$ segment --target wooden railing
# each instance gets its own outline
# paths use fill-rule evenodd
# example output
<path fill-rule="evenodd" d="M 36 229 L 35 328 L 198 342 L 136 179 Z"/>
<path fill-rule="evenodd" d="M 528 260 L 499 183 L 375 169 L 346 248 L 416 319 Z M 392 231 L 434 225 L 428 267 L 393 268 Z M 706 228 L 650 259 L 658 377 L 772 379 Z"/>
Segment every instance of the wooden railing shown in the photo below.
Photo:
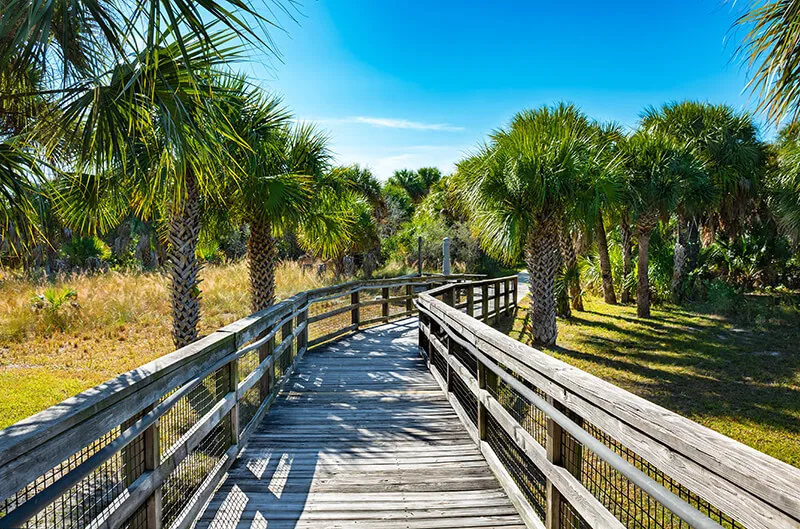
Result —
<path fill-rule="evenodd" d="M 367 326 L 411 315 L 416 311 L 413 300 L 423 289 L 482 276 L 412 277 L 355 282 L 304 292 L 223 328 L 185 347 L 0 431 L 0 528 L 115 528 L 180 529 L 189 527 L 280 391 L 307 349 Z"/>
<path fill-rule="evenodd" d="M 420 350 L 441 387 L 529 527 L 553 529 L 618 528 L 640 529 L 683 528 L 789 529 L 800 527 L 800 469 L 790 466 L 525 345 L 480 322 L 470 315 L 495 313 L 504 306 L 486 310 L 486 280 L 471 283 L 447 285 L 421 294 L 416 301 L 420 312 Z M 495 291 L 493 298 L 497 302 L 497 280 L 490 281 Z"/>

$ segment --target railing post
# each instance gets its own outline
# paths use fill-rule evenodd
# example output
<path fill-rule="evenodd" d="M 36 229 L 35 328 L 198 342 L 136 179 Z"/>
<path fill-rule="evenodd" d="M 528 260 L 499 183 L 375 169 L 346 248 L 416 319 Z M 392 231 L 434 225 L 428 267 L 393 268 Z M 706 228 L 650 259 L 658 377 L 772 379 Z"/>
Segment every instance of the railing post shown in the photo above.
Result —
<path fill-rule="evenodd" d="M 450 287 L 442 292 L 442 299 L 444 303 L 450 306 L 454 306 L 454 288 L 455 288 L 452 284 Z"/>
<path fill-rule="evenodd" d="M 500 305 L 499 300 L 500 302 L 499 290 L 500 280 L 493 282 L 493 295 L 494 307 L 492 321 L 493 324 L 496 324 L 499 319 L 500 311 Z"/>
<path fill-rule="evenodd" d="M 468 282 L 467 290 L 466 303 L 466 313 L 470 316 L 474 316 L 474 288 L 471 282 Z"/>
<path fill-rule="evenodd" d="M 509 290 L 510 282 L 507 278 L 504 282 L 504 315 L 507 316 L 510 314 L 509 298 Z"/>
<path fill-rule="evenodd" d="M 264 402 L 270 395 L 275 375 L 276 362 L 273 361 L 273 366 L 262 377 L 259 386 L 260 402 Z M 274 349 L 274 336 L 258 349 L 259 353 L 259 363 L 261 363 L 269 357 Z M 265 334 L 271 332 L 271 329 L 266 329 Z"/>
<path fill-rule="evenodd" d="M 356 326 L 357 331 L 360 324 L 360 290 L 356 290 L 355 292 L 351 293 L 351 304 L 352 308 L 351 313 L 351 324 Z"/>
<path fill-rule="evenodd" d="M 297 315 L 296 319 L 298 327 L 305 324 L 302 331 L 298 334 L 297 341 L 297 355 L 300 355 L 303 350 L 307 347 L 308 341 L 308 310 L 304 309 Z M 307 300 L 303 298 L 301 305 L 302 307 L 306 305 Z"/>
<path fill-rule="evenodd" d="M 382 311 L 382 317 L 388 321 L 389 313 L 389 302 L 387 301 L 389 297 L 389 288 L 382 288 L 381 293 L 382 291 L 382 299 L 384 300 L 381 305 Z"/>
<path fill-rule="evenodd" d="M 282 359 L 289 357 L 288 358 L 288 362 L 282 360 L 282 374 L 292 362 L 294 357 L 294 344 L 292 336 L 294 325 L 294 320 L 290 319 L 282 328 L 282 343 L 287 340 L 291 340 L 290 344 L 284 348 L 284 352 L 282 354 Z"/>
<path fill-rule="evenodd" d="M 146 430 L 143 435 L 144 445 L 144 471 L 154 471 L 160 463 L 160 420 L 158 420 Z M 145 505 L 145 509 L 146 525 L 147 529 L 161 529 L 163 520 L 162 488 L 158 486 L 148 498 Z"/>
<path fill-rule="evenodd" d="M 489 320 L 489 306 L 488 293 L 489 289 L 487 283 L 483 283 L 481 286 L 482 291 L 481 300 L 481 309 L 482 307 L 481 317 L 482 321 L 488 324 Z"/>
<path fill-rule="evenodd" d="M 556 465 L 562 466 L 562 452 L 561 448 L 562 432 L 562 427 L 549 417 L 546 420 L 546 452 L 548 461 Z M 559 491 L 548 478 L 546 485 L 546 529 L 560 529 L 560 513 L 561 495 Z M 548 403 L 554 404 L 552 397 L 547 397 Z"/>
<path fill-rule="evenodd" d="M 515 310 L 518 306 L 518 276 L 515 275 L 512 280 L 513 288 L 513 303 Z"/>
<path fill-rule="evenodd" d="M 407 297 L 406 302 L 406 312 L 410 313 L 414 310 L 413 299 L 413 295 L 414 293 L 413 288 L 413 284 L 410 283 L 405 286 L 405 292 Z"/>
<path fill-rule="evenodd" d="M 223 367 L 222 372 L 223 382 L 226 392 L 232 392 L 236 395 L 239 382 L 239 376 L 238 359 L 234 359 Z M 235 446 L 239 441 L 239 403 L 238 397 L 228 415 L 229 424 L 231 433 L 230 444 Z"/>

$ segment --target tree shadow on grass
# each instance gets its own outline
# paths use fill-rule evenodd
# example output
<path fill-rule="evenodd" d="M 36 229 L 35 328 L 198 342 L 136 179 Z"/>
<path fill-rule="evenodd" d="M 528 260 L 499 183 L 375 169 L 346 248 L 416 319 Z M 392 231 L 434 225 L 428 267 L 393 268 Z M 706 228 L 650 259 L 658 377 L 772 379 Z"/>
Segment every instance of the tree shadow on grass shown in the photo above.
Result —
<path fill-rule="evenodd" d="M 739 440 L 758 446 L 764 436 L 779 440 L 785 434 L 786 445 L 800 446 L 800 389 L 797 383 L 800 361 L 795 345 L 800 339 L 800 326 L 783 325 L 771 328 L 750 328 L 743 325 L 731 329 L 729 320 L 680 309 L 658 310 L 651 319 L 637 319 L 629 307 L 614 307 L 606 311 L 590 302 L 586 312 L 573 312 L 572 318 L 559 321 L 559 345 L 543 349 L 546 353 L 565 361 L 673 411 L 696 420 L 725 421 L 745 430 Z M 525 343 L 530 343 L 527 308 L 522 306 L 513 325 L 505 320 L 500 330 Z M 798 464 L 800 453 L 772 454 Z"/>

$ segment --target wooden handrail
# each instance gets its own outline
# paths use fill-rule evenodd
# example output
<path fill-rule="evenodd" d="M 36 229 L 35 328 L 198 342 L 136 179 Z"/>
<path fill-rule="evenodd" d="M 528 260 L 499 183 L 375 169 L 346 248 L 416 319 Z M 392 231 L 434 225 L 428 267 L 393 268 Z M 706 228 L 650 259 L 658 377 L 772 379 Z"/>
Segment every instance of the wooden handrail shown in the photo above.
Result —
<path fill-rule="evenodd" d="M 699 527 L 720 527 L 717 523 L 699 515 L 696 506 L 674 498 L 674 494 L 646 476 L 627 474 L 626 462 L 614 461 L 616 454 L 569 417 L 576 416 L 600 429 L 605 434 L 652 465 L 661 475 L 676 481 L 720 511 L 749 529 L 800 528 L 800 496 L 796 492 L 800 482 L 800 470 L 726 437 L 504 335 L 435 297 L 459 287 L 447 285 L 420 295 L 416 302 L 420 311 L 420 342 L 424 355 L 442 355 L 452 373 L 439 378 L 445 392 L 449 386 L 443 382 L 449 376 L 458 376 L 479 402 L 478 427 L 464 421 L 483 451 L 492 452 L 480 438 L 482 413 L 492 416 L 516 444 L 536 465 L 554 489 L 591 527 L 614 527 L 614 517 L 571 473 L 547 456 L 546 450 L 478 381 L 482 369 L 493 372 L 519 395 L 561 428 L 569 428 L 573 436 L 611 466 L 660 501 L 670 511 Z M 478 362 L 478 377 L 473 376 L 451 351 L 455 345 Z M 450 394 L 453 407 L 463 409 L 455 395 Z M 548 527 L 558 527 L 558 520 L 547 519 Z M 533 525 L 540 523 L 537 516 L 529 512 Z M 433 328 L 447 336 L 443 343 Z M 544 394 L 545 399 L 531 390 L 530 385 Z M 550 508 L 548 517 L 560 516 Z"/>
<path fill-rule="evenodd" d="M 360 291 L 379 289 L 384 293 L 382 322 L 411 314 L 408 304 L 416 289 L 465 281 L 466 275 L 439 276 L 434 275 L 357 281 L 306 291 L 220 329 L 194 343 L 78 395 L 0 431 L 0 513 L 0 528 L 19 527 L 117 455 L 131 448 L 133 442 L 140 438 L 146 447 L 142 467 L 127 487 L 124 498 L 113 498 L 107 509 L 91 522 L 93 527 L 119 528 L 139 507 L 147 505 L 149 517 L 160 518 L 160 490 L 165 481 L 217 426 L 226 421 L 230 430 L 229 448 L 221 458 L 213 474 L 221 476 L 245 444 L 255 425 L 266 412 L 299 360 L 309 347 L 356 330 L 364 323 L 356 320 L 327 335 L 309 341 L 309 327 L 314 323 L 370 304 L 357 302 Z M 226 390 L 203 416 L 186 425 L 186 433 L 160 454 L 158 424 L 174 407 L 213 376 L 223 376 Z M 247 424 L 239 424 L 239 403 L 251 389 L 265 385 L 269 389 L 261 398 L 258 409 Z M 356 300 L 358 307 L 350 305 L 308 318 L 309 306 L 341 298 Z M 239 362 L 244 356 L 258 351 L 259 363 L 240 379 Z M 297 354 L 291 358 L 287 369 L 274 384 L 271 380 L 281 358 L 297 349 Z M 389 315 L 388 303 L 402 301 L 406 312 Z M 403 288 L 406 295 L 389 297 L 385 294 L 394 288 Z M 214 488 L 205 484 L 196 494 L 208 496 Z M 185 521 L 186 510 L 173 529 L 181 529 Z M 4 506 L 4 499 L 13 498 L 20 490 L 22 495 Z M 266 345 L 272 348 L 266 355 L 259 353 Z M 202 497 L 192 505 L 203 505 Z M 108 440 L 97 444 L 104 435 Z"/>

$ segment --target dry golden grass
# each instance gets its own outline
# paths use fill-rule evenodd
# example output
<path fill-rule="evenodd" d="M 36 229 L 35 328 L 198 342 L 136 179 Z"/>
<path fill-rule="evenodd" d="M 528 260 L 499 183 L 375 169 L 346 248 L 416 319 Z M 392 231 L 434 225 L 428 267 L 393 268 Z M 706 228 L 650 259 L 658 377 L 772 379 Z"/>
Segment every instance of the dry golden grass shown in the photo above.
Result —
<path fill-rule="evenodd" d="M 34 310 L 30 299 L 36 294 L 41 294 L 49 284 L 13 279 L 0 282 L 0 429 L 79 392 L 138 366 L 173 350 L 167 277 L 159 273 L 131 273 L 111 272 L 106 274 L 59 279 L 53 286 L 57 289 L 70 288 L 77 292 L 77 307 L 65 306 L 54 315 L 45 310 Z M 246 264 L 241 262 L 228 265 L 205 267 L 201 273 L 202 307 L 201 334 L 205 334 L 249 314 L 248 274 Z M 277 272 L 278 297 L 282 299 L 301 291 L 329 284 L 333 278 L 318 278 L 315 273 L 305 273 L 296 263 L 282 263 Z"/>

